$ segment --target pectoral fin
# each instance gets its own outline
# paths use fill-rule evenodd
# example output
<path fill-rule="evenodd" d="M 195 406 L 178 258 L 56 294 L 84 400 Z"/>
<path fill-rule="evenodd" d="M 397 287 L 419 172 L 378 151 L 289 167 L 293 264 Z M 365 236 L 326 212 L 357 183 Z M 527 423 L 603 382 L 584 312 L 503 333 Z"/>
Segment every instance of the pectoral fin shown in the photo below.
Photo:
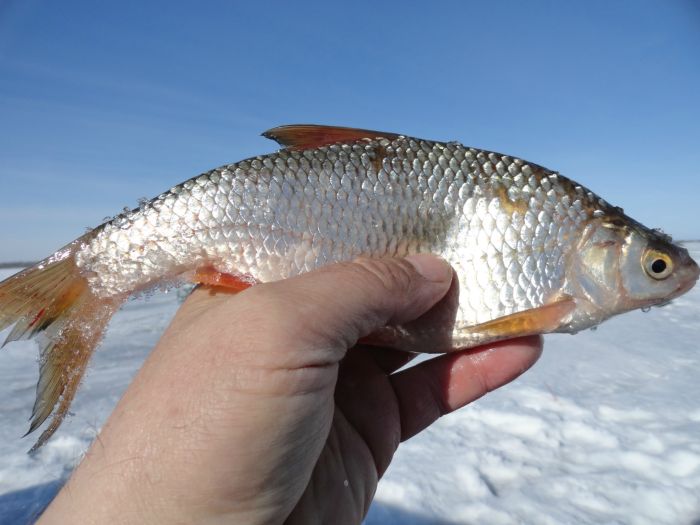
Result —
<path fill-rule="evenodd" d="M 575 310 L 576 302 L 570 295 L 565 295 L 554 301 L 540 307 L 519 312 L 502 317 L 470 327 L 466 331 L 470 334 L 481 336 L 487 339 L 502 339 L 530 335 L 548 333 L 554 331 L 565 321 L 567 316 Z"/>

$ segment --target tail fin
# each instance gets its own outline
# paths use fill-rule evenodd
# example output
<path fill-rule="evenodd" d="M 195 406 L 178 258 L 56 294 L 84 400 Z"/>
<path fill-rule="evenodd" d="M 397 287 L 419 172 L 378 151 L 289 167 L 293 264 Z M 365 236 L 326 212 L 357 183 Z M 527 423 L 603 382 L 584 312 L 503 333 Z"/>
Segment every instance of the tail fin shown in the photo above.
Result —
<path fill-rule="evenodd" d="M 28 434 L 34 431 L 53 413 L 53 418 L 30 452 L 34 451 L 44 444 L 60 425 L 67 412 L 85 370 L 90 357 L 101 338 L 108 321 L 119 306 L 121 301 L 98 298 L 91 291 L 87 281 L 76 266 L 74 255 L 77 243 L 73 243 L 55 255 L 11 277 L 0 283 L 0 330 L 16 324 L 3 345 L 11 341 L 26 339 L 41 335 L 40 375 Z"/>

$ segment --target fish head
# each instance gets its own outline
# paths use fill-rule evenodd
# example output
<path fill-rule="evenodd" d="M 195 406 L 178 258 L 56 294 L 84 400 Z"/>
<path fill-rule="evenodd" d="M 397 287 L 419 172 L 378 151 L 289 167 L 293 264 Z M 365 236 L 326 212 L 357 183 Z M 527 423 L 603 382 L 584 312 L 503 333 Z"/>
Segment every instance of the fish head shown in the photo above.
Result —
<path fill-rule="evenodd" d="M 591 220 L 574 254 L 574 273 L 570 278 L 572 294 L 577 300 L 577 311 L 570 326 L 579 329 L 594 325 L 614 315 L 628 311 L 666 303 L 688 291 L 694 286 L 700 274 L 700 269 L 686 249 L 672 242 L 669 236 L 657 230 L 652 230 L 621 213 L 609 213 Z"/>
<path fill-rule="evenodd" d="M 650 230 L 638 224 L 628 229 L 627 242 L 621 253 L 623 259 L 620 264 L 622 296 L 621 301 L 626 302 L 630 308 L 648 307 L 667 302 L 689 291 L 696 283 L 700 274 L 700 270 L 697 264 L 690 256 L 687 249 L 672 242 L 670 237 L 656 230 Z"/>

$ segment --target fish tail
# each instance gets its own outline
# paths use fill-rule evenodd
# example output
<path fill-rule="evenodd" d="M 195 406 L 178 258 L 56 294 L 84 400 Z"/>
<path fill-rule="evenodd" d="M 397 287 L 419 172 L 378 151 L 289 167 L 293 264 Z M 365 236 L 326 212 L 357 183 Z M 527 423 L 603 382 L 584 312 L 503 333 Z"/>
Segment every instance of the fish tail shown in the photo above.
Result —
<path fill-rule="evenodd" d="M 89 359 L 100 340 L 108 322 L 121 303 L 113 298 L 100 298 L 93 294 L 87 280 L 80 272 L 75 262 L 76 241 L 53 256 L 11 277 L 0 283 L 0 331 L 15 324 L 2 346 L 10 342 L 40 336 L 40 373 L 28 434 L 33 432 L 53 414 L 51 421 L 30 451 L 34 451 L 41 447 L 60 425 L 66 414 L 84 373 Z"/>

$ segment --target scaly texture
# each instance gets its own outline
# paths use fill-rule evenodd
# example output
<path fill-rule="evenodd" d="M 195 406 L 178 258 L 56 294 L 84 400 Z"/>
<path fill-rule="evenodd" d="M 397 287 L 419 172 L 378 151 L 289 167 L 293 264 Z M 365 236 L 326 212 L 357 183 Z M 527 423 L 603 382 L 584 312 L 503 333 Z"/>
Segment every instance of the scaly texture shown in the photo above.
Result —
<path fill-rule="evenodd" d="M 179 185 L 138 209 L 112 220 L 78 255 L 78 265 L 91 272 L 90 282 L 98 295 L 111 296 L 142 288 L 166 277 L 211 261 L 220 271 L 247 275 L 259 281 L 279 280 L 330 263 L 362 256 L 406 255 L 421 252 L 439 253 L 456 268 L 461 287 L 457 325 L 467 326 L 543 305 L 565 283 L 565 259 L 587 218 L 607 205 L 584 188 L 538 166 L 508 156 L 467 148 L 455 143 L 444 144 L 401 137 L 395 140 L 369 140 L 302 151 L 286 150 L 219 168 Z"/>

